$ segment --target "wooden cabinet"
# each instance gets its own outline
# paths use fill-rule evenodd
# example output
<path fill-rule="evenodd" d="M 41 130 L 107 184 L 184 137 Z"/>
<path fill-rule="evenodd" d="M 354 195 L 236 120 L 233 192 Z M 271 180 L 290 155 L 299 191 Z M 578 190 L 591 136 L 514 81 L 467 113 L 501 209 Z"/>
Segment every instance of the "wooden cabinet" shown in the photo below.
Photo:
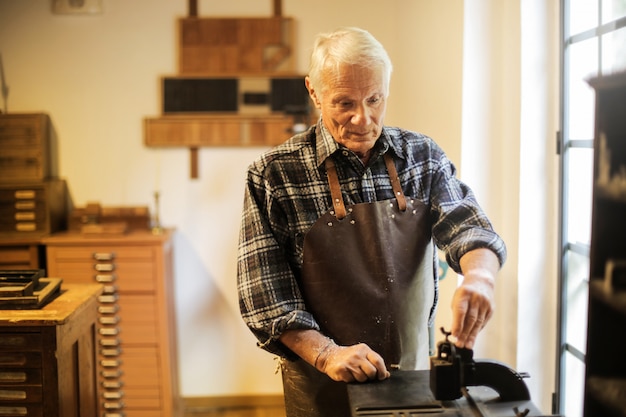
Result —
<path fill-rule="evenodd" d="M 584 416 L 626 416 L 626 359 L 623 342 L 626 338 L 626 108 L 626 73 L 591 80 L 591 84 L 596 91 L 596 118 L 594 156 L 594 178 L 590 256 L 590 287 L 586 363 L 586 380 L 584 404 Z"/>
<path fill-rule="evenodd" d="M 160 235 L 154 235 L 147 231 L 137 231 L 122 235 L 96 237 L 69 233 L 53 235 L 43 239 L 46 248 L 48 276 L 61 278 L 68 283 L 98 282 L 104 286 L 103 294 L 99 299 L 98 332 L 96 350 L 98 362 L 98 384 L 100 416 L 109 417 L 177 417 L 180 412 L 179 400 L 172 264 L 172 231 L 166 231 Z"/>
<path fill-rule="evenodd" d="M 97 298 L 102 289 L 100 285 L 62 285 L 61 294 L 41 309 L 31 310 L 0 310 L 0 415 L 8 416 L 57 417 L 96 417 L 97 401 L 95 379 L 95 365 L 94 344 L 96 328 Z"/>

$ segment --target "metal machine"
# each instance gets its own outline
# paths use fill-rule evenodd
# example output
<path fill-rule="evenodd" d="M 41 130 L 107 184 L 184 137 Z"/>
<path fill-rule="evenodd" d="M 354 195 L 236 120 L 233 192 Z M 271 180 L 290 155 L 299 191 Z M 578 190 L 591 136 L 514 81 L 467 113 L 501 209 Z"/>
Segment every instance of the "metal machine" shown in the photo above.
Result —
<path fill-rule="evenodd" d="M 546 417 L 531 401 L 529 392 L 524 380 L 527 375 L 519 373 L 504 364 L 491 360 L 473 360 L 473 350 L 458 348 L 449 340 L 450 334 L 442 329 L 446 338 L 438 344 L 437 356 L 431 357 L 431 371 L 394 371 L 388 380 L 361 384 L 349 384 L 348 388 L 352 417 L 414 417 L 431 416 L 446 417 L 450 416 L 461 417 Z"/>

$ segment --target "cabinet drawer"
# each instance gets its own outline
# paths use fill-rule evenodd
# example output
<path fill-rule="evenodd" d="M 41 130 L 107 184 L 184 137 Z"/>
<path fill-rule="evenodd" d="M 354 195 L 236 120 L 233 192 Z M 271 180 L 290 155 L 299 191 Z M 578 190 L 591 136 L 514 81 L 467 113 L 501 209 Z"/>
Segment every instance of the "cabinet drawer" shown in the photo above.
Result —
<path fill-rule="evenodd" d="M 148 345 L 157 343 L 157 315 L 155 299 L 151 296 L 123 294 L 118 300 L 121 331 L 120 336 L 124 346 L 136 344 Z"/>
<path fill-rule="evenodd" d="M 56 231 L 64 228 L 66 224 L 67 212 L 66 198 L 67 194 L 67 188 L 64 180 L 56 179 L 49 179 L 45 181 L 17 183 L 18 182 L 4 183 L 0 179 L 0 235 L 11 237 L 20 236 L 27 237 L 38 236 Z"/>
<path fill-rule="evenodd" d="M 43 400 L 42 391 L 42 387 L 36 385 L 32 386 L 28 385 L 29 386 L 13 387 L 0 387 L 0 404 L 5 404 L 9 403 L 13 404 L 26 403 L 39 403 Z"/>
<path fill-rule="evenodd" d="M 152 292 L 155 290 L 154 273 L 154 268 L 152 262 L 130 263 L 126 263 L 116 262 L 111 265 L 111 271 L 96 270 L 95 264 L 90 262 L 66 262 L 62 261 L 56 263 L 54 269 L 48 272 L 50 276 L 62 278 L 64 282 L 77 284 L 98 282 L 98 275 L 109 274 L 113 274 L 112 281 L 116 285 L 120 293 L 137 291 L 140 292 Z"/>
<path fill-rule="evenodd" d="M 41 368 L 42 364 L 41 353 L 37 352 L 22 352 L 0 351 L 0 368 Z"/>
<path fill-rule="evenodd" d="M 42 404 L 23 404 L 15 405 L 5 404 L 1 403 L 0 406 L 0 417 L 6 416 L 9 417 L 23 416 L 34 417 L 44 417 L 43 413 Z"/>
<path fill-rule="evenodd" d="M 105 282 L 100 279 L 103 275 L 109 283 L 115 284 L 120 292 L 131 291 L 154 291 L 155 287 L 155 255 L 152 248 L 142 247 L 85 247 L 81 248 L 71 247 L 48 247 L 49 275 L 63 278 L 64 282 L 76 283 L 95 282 Z"/>
<path fill-rule="evenodd" d="M 54 260 L 61 261 L 94 260 L 94 255 L 100 254 L 105 255 L 111 253 L 116 261 L 145 260 L 153 260 L 154 256 L 154 249 L 150 247 L 145 247 L 139 246 L 135 247 L 115 246 L 92 246 L 85 245 L 76 247 L 52 247 L 54 250 Z"/>
<path fill-rule="evenodd" d="M 9 368 L 5 369 L 0 368 L 0 387 L 5 386 L 36 385 L 42 384 L 42 376 L 41 369 L 37 368 L 29 368 L 25 367 L 21 369 L 13 369 Z"/>
<path fill-rule="evenodd" d="M 18 351 L 40 351 L 42 348 L 42 338 L 40 333 L 0 333 L 0 356 L 5 352 Z M 3 363 L 0 359 L 0 365 Z"/>
<path fill-rule="evenodd" d="M 129 410 L 136 408 L 153 408 L 157 409 L 161 407 L 160 382 L 161 378 L 157 348 L 147 347 L 134 348 L 125 348 L 121 356 L 124 366 L 124 402 Z"/>

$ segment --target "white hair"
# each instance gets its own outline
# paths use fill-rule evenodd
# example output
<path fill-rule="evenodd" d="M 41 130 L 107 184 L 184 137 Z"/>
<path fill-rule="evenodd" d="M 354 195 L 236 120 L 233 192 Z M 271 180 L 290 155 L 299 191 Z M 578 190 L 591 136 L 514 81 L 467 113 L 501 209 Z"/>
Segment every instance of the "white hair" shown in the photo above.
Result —
<path fill-rule="evenodd" d="M 369 68 L 378 68 L 382 70 L 385 89 L 387 94 L 392 70 L 392 64 L 387 52 L 381 43 L 367 31 L 359 28 L 351 27 L 345 27 L 332 32 L 319 34 L 316 38 L 311 56 L 308 78 L 311 84 L 319 93 L 323 92 L 325 87 L 323 73 L 328 70 L 337 71 L 340 66 L 346 64 L 351 64 Z"/>

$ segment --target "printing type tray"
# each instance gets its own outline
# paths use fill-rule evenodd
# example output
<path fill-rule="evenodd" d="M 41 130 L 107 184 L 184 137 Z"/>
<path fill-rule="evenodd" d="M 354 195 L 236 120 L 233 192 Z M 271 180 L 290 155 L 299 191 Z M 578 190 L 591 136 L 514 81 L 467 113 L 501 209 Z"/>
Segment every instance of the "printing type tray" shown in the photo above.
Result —
<path fill-rule="evenodd" d="M 54 297 L 59 291 L 61 285 L 62 279 L 54 278 L 41 278 L 37 277 L 30 280 L 6 280 L 6 275 L 4 271 L 0 273 L 0 309 L 8 310 L 17 309 L 39 309 Z"/>

